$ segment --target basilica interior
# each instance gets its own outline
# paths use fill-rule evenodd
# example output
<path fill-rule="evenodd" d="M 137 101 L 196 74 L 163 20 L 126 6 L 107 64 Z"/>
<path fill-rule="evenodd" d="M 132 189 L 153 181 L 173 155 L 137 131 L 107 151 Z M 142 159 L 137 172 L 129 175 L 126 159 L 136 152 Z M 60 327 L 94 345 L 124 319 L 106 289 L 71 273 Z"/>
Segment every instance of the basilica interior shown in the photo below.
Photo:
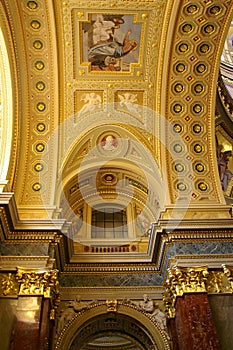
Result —
<path fill-rule="evenodd" d="M 233 348 L 232 324 L 233 320 L 233 153 L 233 0 L 0 0 L 0 306 L 0 350 L 229 350 Z"/>

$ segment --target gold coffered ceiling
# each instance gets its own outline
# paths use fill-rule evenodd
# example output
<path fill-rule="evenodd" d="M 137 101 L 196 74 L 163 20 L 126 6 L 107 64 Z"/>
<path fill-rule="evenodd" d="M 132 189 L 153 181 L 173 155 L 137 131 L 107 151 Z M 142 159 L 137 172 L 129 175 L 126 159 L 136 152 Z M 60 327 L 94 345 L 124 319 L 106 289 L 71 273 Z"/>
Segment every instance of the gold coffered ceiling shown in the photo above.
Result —
<path fill-rule="evenodd" d="M 109 163 L 123 173 L 131 167 L 131 177 L 137 181 L 135 166 L 139 166 L 146 179 L 152 168 L 157 170 L 155 176 L 159 176 L 164 190 L 164 201 L 159 214 L 163 220 L 174 217 L 177 213 L 188 218 L 195 218 L 199 207 L 199 218 L 204 205 L 210 216 L 218 210 L 218 217 L 228 217 L 228 209 L 225 204 L 218 178 L 214 142 L 214 115 L 216 86 L 220 57 L 225 35 L 232 15 L 232 1 L 167 1 L 159 0 L 137 1 L 48 1 L 44 0 L 30 1 L 1 2 L 2 29 L 5 37 L 11 68 L 13 95 L 14 145 L 8 175 L 8 189 L 14 191 L 20 218 L 58 218 L 63 189 L 75 184 L 73 177 L 85 170 L 86 159 L 90 167 L 109 168 Z M 111 50 L 106 55 L 106 43 L 111 41 L 118 46 L 118 56 L 114 57 Z M 146 170 L 141 159 L 149 159 L 151 168 Z M 91 150 L 103 147 L 103 158 Z M 123 153 L 126 142 L 131 144 L 130 153 Z M 112 140 L 112 148 L 105 149 L 106 140 Z M 14 99 L 15 95 L 19 96 L 19 103 Z M 104 36 L 99 40 L 98 35 Z"/>

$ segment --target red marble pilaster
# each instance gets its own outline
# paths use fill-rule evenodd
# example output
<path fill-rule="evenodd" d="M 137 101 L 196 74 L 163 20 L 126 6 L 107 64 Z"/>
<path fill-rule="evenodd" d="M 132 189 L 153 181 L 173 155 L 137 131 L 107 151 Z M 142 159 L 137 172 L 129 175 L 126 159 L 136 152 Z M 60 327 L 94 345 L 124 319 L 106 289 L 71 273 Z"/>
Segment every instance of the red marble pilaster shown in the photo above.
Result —
<path fill-rule="evenodd" d="M 177 334 L 176 327 L 175 319 L 171 318 L 170 320 L 169 318 L 169 327 L 171 332 L 171 336 L 173 347 L 172 345 L 172 350 L 179 350 L 178 338 Z"/>
<path fill-rule="evenodd" d="M 41 295 L 40 297 L 34 296 L 21 296 L 18 298 L 18 302 L 17 309 L 15 315 L 15 320 L 14 327 L 12 332 L 11 339 L 10 350 L 48 350 L 49 348 L 48 340 L 49 336 L 49 312 L 50 306 L 49 304 L 50 300 L 44 299 Z"/>
<path fill-rule="evenodd" d="M 40 324 L 39 342 L 39 346 L 38 349 L 41 350 L 47 350 L 49 349 L 50 341 L 50 321 L 49 317 L 50 313 L 50 299 L 44 299 L 43 301 L 42 308 Z"/>
<path fill-rule="evenodd" d="M 179 350 L 220 350 L 220 347 L 215 327 L 212 316 L 211 310 L 209 304 L 208 297 L 206 293 L 196 293 L 194 294 L 185 294 L 181 297 L 177 297 L 175 306 L 176 312 L 175 323 L 177 335 Z"/>

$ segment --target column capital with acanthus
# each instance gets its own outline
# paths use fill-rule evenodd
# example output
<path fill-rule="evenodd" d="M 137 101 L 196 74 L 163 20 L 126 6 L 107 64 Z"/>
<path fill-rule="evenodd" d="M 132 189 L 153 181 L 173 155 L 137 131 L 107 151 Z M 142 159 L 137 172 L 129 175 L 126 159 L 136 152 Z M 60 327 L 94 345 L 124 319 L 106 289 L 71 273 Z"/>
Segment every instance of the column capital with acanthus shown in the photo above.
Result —
<path fill-rule="evenodd" d="M 168 270 L 167 278 L 164 285 L 165 287 L 165 292 L 163 298 L 167 315 L 170 319 L 175 317 L 175 302 L 177 297 L 181 296 L 185 293 L 206 293 L 207 289 L 206 282 L 209 274 L 208 270 L 208 266 L 183 267 L 174 266 Z"/>
<path fill-rule="evenodd" d="M 175 318 L 175 303 L 177 297 L 182 297 L 186 293 L 195 293 L 222 294 L 226 294 L 233 293 L 233 266 L 223 264 L 221 268 L 215 269 L 210 269 L 207 265 L 203 266 L 185 267 L 175 266 L 167 270 L 167 277 L 164 284 L 165 290 L 163 297 L 166 313 L 169 318 Z"/>
<path fill-rule="evenodd" d="M 60 300 L 59 295 L 59 287 L 58 274 L 58 270 L 45 269 L 17 268 L 16 276 L 19 286 L 19 291 L 18 295 L 20 296 L 24 295 L 31 296 L 41 296 L 51 299 L 52 304 L 55 309 L 58 305 Z"/>

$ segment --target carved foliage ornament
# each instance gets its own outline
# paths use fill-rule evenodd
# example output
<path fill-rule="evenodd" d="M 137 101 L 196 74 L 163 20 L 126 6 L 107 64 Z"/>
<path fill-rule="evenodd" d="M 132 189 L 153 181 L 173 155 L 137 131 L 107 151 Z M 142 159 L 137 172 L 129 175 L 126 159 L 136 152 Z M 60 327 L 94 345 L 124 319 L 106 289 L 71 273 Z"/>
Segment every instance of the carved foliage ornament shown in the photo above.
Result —
<path fill-rule="evenodd" d="M 175 318 L 175 306 L 176 298 L 183 295 L 185 293 L 207 293 L 211 294 L 222 293 L 233 293 L 233 266 L 222 265 L 223 270 L 209 270 L 208 266 L 196 267 L 174 267 L 168 270 L 168 276 L 165 282 L 165 291 L 163 296 L 163 300 L 165 305 L 165 309 L 166 313 L 169 318 Z"/>
<path fill-rule="evenodd" d="M 59 293 L 58 270 L 41 270 L 33 269 L 35 270 L 17 268 L 16 278 L 19 284 L 19 295 L 43 296 L 45 298 L 50 298 L 53 306 L 53 310 L 57 307 L 60 301 L 59 297 Z M 54 319 L 54 312 L 51 314 Z"/>
<path fill-rule="evenodd" d="M 18 293 L 18 283 L 15 277 L 15 274 L 9 273 L 7 274 L 0 274 L 0 295 L 6 296 L 11 295 L 17 295 Z"/>

